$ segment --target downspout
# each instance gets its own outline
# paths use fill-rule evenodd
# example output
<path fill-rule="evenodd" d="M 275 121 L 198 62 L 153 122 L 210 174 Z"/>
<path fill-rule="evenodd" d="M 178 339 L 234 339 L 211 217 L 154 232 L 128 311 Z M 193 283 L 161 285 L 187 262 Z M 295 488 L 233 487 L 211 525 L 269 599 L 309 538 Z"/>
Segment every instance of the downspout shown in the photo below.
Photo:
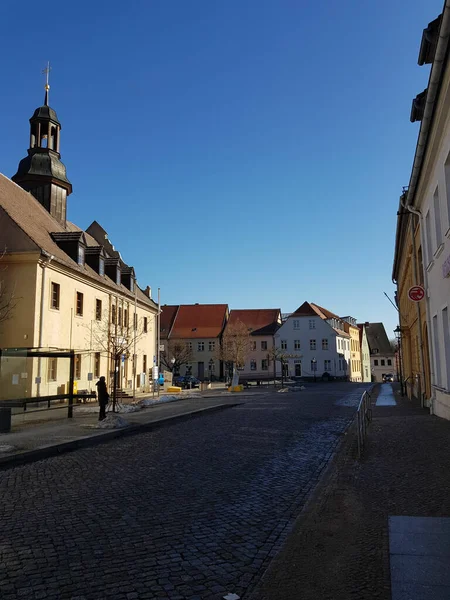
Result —
<path fill-rule="evenodd" d="M 43 341 L 44 310 L 45 291 L 46 271 L 46 267 L 50 264 L 54 257 L 43 250 L 42 252 L 45 258 L 39 262 L 42 269 L 41 288 L 40 309 L 39 326 L 39 330 L 38 347 L 42 349 Z M 40 397 L 41 375 L 41 357 L 38 358 L 37 381 L 38 379 L 37 388 L 37 396 Z"/>
<path fill-rule="evenodd" d="M 429 297 L 428 294 L 428 273 L 426 268 L 424 268 L 424 278 L 425 294 L 428 343 L 429 348 L 434 349 L 430 338 L 431 334 Z M 425 384 L 425 373 L 424 369 L 425 361 L 424 356 L 421 317 L 420 302 L 417 302 L 417 309 L 419 325 L 418 329 L 419 333 L 420 361 L 421 375 L 423 379 L 423 384 Z M 407 209 L 411 213 L 419 218 L 420 226 L 422 248 L 425 247 L 423 238 L 424 232 L 423 216 L 420 210 L 416 209 L 411 206 L 406 204 L 401 197 L 400 202 L 403 208 Z M 411 219 L 411 229 L 413 253 L 413 270 L 414 284 L 418 284 L 416 256 L 416 250 L 413 219 Z M 434 363 L 430 360 L 430 377 L 432 385 L 434 384 Z M 430 414 L 434 414 L 434 394 L 432 390 L 430 401 Z M 421 395 L 421 406 L 423 407 L 422 393 Z"/>

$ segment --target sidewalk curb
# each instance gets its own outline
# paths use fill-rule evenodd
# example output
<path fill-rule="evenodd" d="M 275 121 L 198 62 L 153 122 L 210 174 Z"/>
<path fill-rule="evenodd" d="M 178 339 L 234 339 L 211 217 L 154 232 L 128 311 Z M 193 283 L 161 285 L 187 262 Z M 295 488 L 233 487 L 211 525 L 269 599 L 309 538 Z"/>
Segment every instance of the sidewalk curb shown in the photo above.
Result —
<path fill-rule="evenodd" d="M 160 418 L 156 420 L 145 423 L 133 424 L 121 429 L 112 430 L 58 444 L 54 444 L 30 450 L 7 456 L 0 456 L 0 470 L 6 469 L 59 455 L 79 449 L 90 447 L 123 437 L 157 429 L 163 426 L 178 423 L 203 414 L 217 411 L 238 406 L 242 403 L 233 403 L 221 404 L 189 411 L 172 416 Z"/>

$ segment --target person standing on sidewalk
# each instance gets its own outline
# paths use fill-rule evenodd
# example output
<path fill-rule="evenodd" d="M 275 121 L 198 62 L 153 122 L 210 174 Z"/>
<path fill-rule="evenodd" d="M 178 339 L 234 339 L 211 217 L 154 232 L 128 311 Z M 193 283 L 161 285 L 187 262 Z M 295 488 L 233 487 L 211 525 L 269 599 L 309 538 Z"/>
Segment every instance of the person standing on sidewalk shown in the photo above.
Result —
<path fill-rule="evenodd" d="M 105 377 L 101 376 L 99 380 L 96 384 L 97 388 L 97 396 L 100 408 L 99 415 L 99 421 L 106 419 L 106 407 L 109 401 L 109 396 L 106 385 Z"/>

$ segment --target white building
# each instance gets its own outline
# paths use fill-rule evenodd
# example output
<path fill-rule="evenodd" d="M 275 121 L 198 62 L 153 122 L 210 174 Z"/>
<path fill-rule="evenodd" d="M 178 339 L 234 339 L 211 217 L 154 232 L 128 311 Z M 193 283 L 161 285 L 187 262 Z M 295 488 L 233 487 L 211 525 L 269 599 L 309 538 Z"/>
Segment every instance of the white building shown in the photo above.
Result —
<path fill-rule="evenodd" d="M 425 299 L 421 301 L 426 305 L 427 325 L 424 336 L 428 336 L 431 367 L 431 412 L 450 420 L 450 210 L 450 70 L 449 65 L 450 7 L 445 3 L 443 13 L 424 30 L 418 61 L 419 65 L 432 64 L 427 89 L 414 99 L 410 121 L 420 121 L 420 131 L 409 185 L 401 201 L 400 212 L 408 210 L 419 216 L 421 236 L 421 247 L 417 249 L 417 261 L 424 277 Z"/>
<path fill-rule="evenodd" d="M 275 346 L 286 352 L 288 356 L 287 371 L 285 375 L 309 378 L 320 377 L 325 373 L 340 378 L 347 378 L 349 374 L 350 346 L 350 336 L 344 330 L 343 321 L 336 315 L 312 303 L 304 302 L 296 311 L 288 316 L 275 335 Z M 281 377 L 281 365 L 277 364 L 277 376 Z"/>
<path fill-rule="evenodd" d="M 383 323 L 366 323 L 365 326 L 368 344 L 370 351 L 370 359 L 372 380 L 376 382 L 382 382 L 383 375 L 390 374 L 395 375 L 395 355 L 388 338 Z"/>

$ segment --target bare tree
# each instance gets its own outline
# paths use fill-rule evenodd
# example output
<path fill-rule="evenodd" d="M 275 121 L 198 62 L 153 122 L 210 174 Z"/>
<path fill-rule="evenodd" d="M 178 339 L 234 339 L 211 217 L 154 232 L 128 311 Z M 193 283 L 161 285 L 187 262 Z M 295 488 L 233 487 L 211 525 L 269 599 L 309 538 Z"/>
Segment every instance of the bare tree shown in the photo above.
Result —
<path fill-rule="evenodd" d="M 165 368 L 173 374 L 179 374 L 182 365 L 192 362 L 193 358 L 193 354 L 192 350 L 184 340 L 164 340 L 164 349 L 160 355 L 160 359 Z"/>
<path fill-rule="evenodd" d="M 13 311 L 17 304 L 18 298 L 15 297 L 15 290 L 8 285 L 2 276 L 7 267 L 3 265 L 0 269 L 0 324 L 10 319 L 12 316 Z M 1 254 L 0 252 L 0 262 L 6 254 L 6 249 L 5 248 Z"/>
<path fill-rule="evenodd" d="M 276 363 L 280 361 L 281 369 L 281 385 L 283 388 L 284 380 L 284 376 L 286 369 L 287 364 L 288 366 L 289 359 L 294 358 L 301 358 L 302 355 L 289 353 L 281 348 L 276 346 L 269 349 L 268 354 L 269 360 L 274 361 L 274 375 L 276 379 Z"/>
<path fill-rule="evenodd" d="M 219 359 L 231 366 L 233 374 L 232 379 L 232 386 L 238 385 L 239 379 L 239 369 L 244 367 L 247 358 L 251 350 L 252 342 L 248 328 L 242 321 L 238 320 L 233 324 L 227 325 L 219 347 L 218 355 Z"/>
<path fill-rule="evenodd" d="M 107 356 L 110 362 L 113 372 L 113 404 L 112 409 L 115 413 L 117 403 L 118 375 L 121 360 L 124 355 L 127 359 L 132 354 L 133 360 L 133 374 L 135 377 L 136 371 L 136 357 L 134 353 L 134 345 L 145 333 L 142 321 L 133 311 L 125 308 L 126 304 L 117 297 L 115 301 L 111 306 L 111 314 L 106 313 L 101 320 L 97 320 L 92 322 L 90 330 L 92 351 L 101 352 Z"/>

